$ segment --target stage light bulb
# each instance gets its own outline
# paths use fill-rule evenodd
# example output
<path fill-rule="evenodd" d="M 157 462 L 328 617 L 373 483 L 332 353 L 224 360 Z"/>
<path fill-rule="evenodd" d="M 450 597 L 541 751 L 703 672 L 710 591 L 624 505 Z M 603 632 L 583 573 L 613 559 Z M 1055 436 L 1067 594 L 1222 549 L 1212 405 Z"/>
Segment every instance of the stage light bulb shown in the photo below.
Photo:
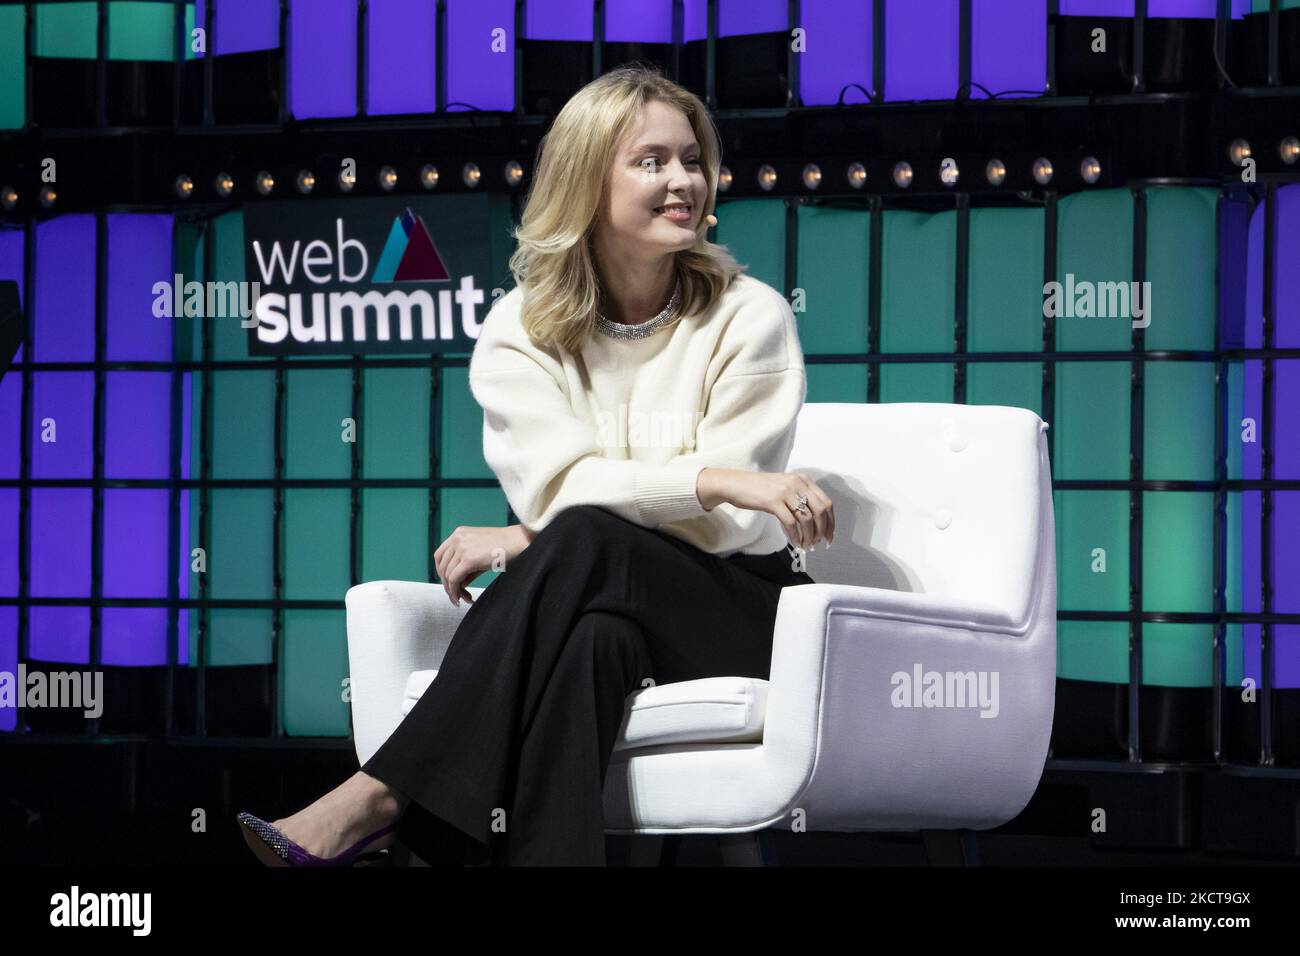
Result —
<path fill-rule="evenodd" d="M 217 174 L 214 180 L 214 190 L 220 198 L 229 198 L 235 187 L 234 179 L 228 173 L 222 172 Z"/>
<path fill-rule="evenodd" d="M 1097 183 L 1101 175 L 1101 164 L 1094 156 L 1088 156 L 1081 162 L 1080 169 L 1080 176 L 1086 183 L 1091 184 Z"/>
<path fill-rule="evenodd" d="M 1038 184 L 1042 185 L 1046 185 L 1050 183 L 1054 174 L 1053 166 L 1050 160 L 1044 157 L 1040 157 L 1034 163 L 1032 169 L 1033 177 Z"/>
<path fill-rule="evenodd" d="M 1281 140 L 1279 147 L 1279 152 L 1283 162 L 1289 165 L 1295 164 L 1300 158 L 1300 138 L 1293 136 L 1288 136 Z"/>
<path fill-rule="evenodd" d="M 305 195 L 309 194 L 313 191 L 315 184 L 315 178 L 313 173 L 309 170 L 303 169 L 297 175 L 296 182 L 299 192 Z"/>
<path fill-rule="evenodd" d="M 990 160 L 986 165 L 986 178 L 990 185 L 999 186 L 1005 181 L 1007 170 L 1005 164 L 999 159 L 995 158 Z"/>
<path fill-rule="evenodd" d="M 511 160 L 506 164 L 505 171 L 505 179 L 508 185 L 512 187 L 517 187 L 523 179 L 524 172 L 522 165 L 518 161 Z"/>
<path fill-rule="evenodd" d="M 464 183 L 471 188 L 477 187 L 481 179 L 481 171 L 475 163 L 469 162 L 464 165 L 462 172 L 462 178 Z"/>
<path fill-rule="evenodd" d="M 719 170 L 718 189 L 723 192 L 729 191 L 733 181 L 733 175 L 730 169 L 725 166 L 721 166 Z"/>
<path fill-rule="evenodd" d="M 1251 157 L 1252 151 L 1249 142 L 1243 139 L 1239 138 L 1233 140 L 1228 148 L 1228 153 L 1230 160 L 1234 165 L 1241 166 L 1245 160 Z"/>
<path fill-rule="evenodd" d="M 906 188 L 910 186 L 913 178 L 913 170 L 909 163 L 905 161 L 900 161 L 893 167 L 893 177 L 894 181 L 899 188 Z"/>
<path fill-rule="evenodd" d="M 52 187 L 47 185 L 40 190 L 39 197 L 42 206 L 46 208 L 52 207 L 57 200 L 57 191 Z"/>
<path fill-rule="evenodd" d="M 188 175 L 180 174 L 174 182 L 174 189 L 178 197 L 182 199 L 189 199 L 193 193 L 194 185 L 192 180 Z"/>
<path fill-rule="evenodd" d="M 820 168 L 815 164 L 810 163 L 805 166 L 802 173 L 802 178 L 806 188 L 812 190 L 818 188 L 822 179 L 822 174 Z"/>
<path fill-rule="evenodd" d="M 261 195 L 266 196 L 271 194 L 275 185 L 274 179 L 269 172 L 263 170 L 258 173 L 256 179 L 256 188 Z"/>
<path fill-rule="evenodd" d="M 12 211 L 16 206 L 19 198 L 17 192 L 11 187 L 7 186 L 0 190 L 0 203 L 6 211 Z"/>
<path fill-rule="evenodd" d="M 846 177 L 850 186 L 856 189 L 862 188 L 865 184 L 867 180 L 867 171 L 864 165 L 859 162 L 854 162 L 847 168 Z"/>
<path fill-rule="evenodd" d="M 759 186 L 765 191 L 770 191 L 775 185 L 777 181 L 777 171 L 769 164 L 764 164 L 759 167 L 757 174 L 757 181 Z"/>
<path fill-rule="evenodd" d="M 420 180 L 424 189 L 431 190 L 437 186 L 439 181 L 439 172 L 436 166 L 427 163 L 420 171 Z"/>

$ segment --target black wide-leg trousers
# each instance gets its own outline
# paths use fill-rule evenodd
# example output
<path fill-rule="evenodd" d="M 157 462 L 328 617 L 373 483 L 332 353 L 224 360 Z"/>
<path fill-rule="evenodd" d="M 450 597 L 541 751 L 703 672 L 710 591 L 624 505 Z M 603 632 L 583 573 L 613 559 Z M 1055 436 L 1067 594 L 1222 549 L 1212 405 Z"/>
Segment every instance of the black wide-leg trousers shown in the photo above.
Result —
<path fill-rule="evenodd" d="M 595 505 L 561 511 L 484 591 L 461 619 L 435 679 L 392 734 L 361 769 L 410 798 L 396 834 L 402 843 L 431 865 L 489 862 L 495 865 L 606 865 L 602 793 L 607 767 L 623 721 L 628 695 L 647 686 L 715 676 L 769 677 L 774 625 L 780 589 L 813 582 L 785 549 L 770 554 L 717 557 L 669 535 L 639 526 Z"/>

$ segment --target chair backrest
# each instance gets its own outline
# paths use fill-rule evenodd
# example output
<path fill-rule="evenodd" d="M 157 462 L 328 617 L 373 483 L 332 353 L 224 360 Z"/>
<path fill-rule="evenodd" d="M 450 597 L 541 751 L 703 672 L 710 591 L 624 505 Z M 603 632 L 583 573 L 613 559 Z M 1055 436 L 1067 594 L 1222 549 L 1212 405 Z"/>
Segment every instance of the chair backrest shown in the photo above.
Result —
<path fill-rule="evenodd" d="M 820 547 L 806 555 L 807 570 L 815 581 L 946 595 L 999 608 L 1019 622 L 1027 615 L 1040 561 L 1054 571 L 1055 554 L 1040 555 L 1040 525 L 1051 516 L 1051 488 L 1044 422 L 1033 411 L 1019 407 L 932 403 L 855 404 L 807 403 L 801 412 L 788 470 L 807 473 L 835 502 L 836 541 L 829 551 Z"/>

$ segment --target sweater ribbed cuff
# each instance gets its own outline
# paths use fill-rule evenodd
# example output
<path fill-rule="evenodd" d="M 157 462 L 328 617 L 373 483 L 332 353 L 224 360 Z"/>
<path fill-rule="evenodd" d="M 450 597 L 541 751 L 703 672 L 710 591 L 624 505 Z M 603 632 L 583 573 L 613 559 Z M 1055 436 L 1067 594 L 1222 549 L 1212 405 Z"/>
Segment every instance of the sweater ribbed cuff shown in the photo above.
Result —
<path fill-rule="evenodd" d="M 699 472 L 708 466 L 701 464 L 651 465 L 645 464 L 637 470 L 634 486 L 634 498 L 644 524 L 651 527 L 666 523 L 700 516 L 708 513 L 699 500 L 696 489 Z"/>

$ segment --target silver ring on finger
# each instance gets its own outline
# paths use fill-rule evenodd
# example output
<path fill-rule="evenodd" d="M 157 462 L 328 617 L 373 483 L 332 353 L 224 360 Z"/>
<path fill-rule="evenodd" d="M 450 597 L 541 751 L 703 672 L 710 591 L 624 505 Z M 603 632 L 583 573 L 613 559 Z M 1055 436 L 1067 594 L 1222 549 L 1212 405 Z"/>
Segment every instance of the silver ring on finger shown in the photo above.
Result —
<path fill-rule="evenodd" d="M 804 494 L 799 494 L 797 497 L 797 507 L 793 510 L 799 513 L 808 513 L 808 497 Z"/>

